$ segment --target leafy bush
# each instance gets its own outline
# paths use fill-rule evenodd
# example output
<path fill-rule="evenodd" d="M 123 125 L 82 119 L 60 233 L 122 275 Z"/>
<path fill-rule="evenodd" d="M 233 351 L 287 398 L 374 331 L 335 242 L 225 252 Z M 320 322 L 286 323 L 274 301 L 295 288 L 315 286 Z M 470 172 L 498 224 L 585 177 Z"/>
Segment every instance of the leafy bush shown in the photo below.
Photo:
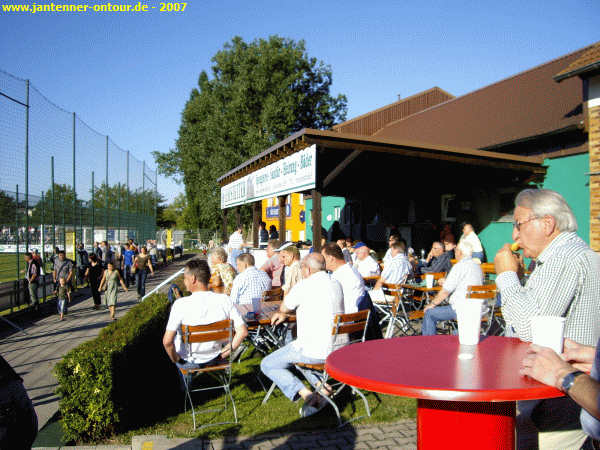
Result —
<path fill-rule="evenodd" d="M 103 329 L 97 338 L 81 345 L 69 352 L 55 367 L 55 373 L 59 383 L 57 393 L 61 396 L 60 405 L 66 439 L 81 442 L 96 441 L 129 429 L 150 424 L 173 413 L 177 404 L 180 408 L 183 398 L 179 390 L 178 376 L 175 368 L 163 349 L 162 339 L 169 313 L 169 307 L 165 294 L 155 294 L 133 308 L 123 317 Z"/>

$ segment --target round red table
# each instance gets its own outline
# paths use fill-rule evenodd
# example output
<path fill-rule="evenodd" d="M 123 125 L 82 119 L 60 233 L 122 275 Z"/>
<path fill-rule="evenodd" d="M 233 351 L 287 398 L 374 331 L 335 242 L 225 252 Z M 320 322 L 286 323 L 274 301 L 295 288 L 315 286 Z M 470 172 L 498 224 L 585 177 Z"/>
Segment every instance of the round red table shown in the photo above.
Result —
<path fill-rule="evenodd" d="M 492 336 L 483 338 L 477 346 L 471 348 L 473 359 L 463 360 L 458 358 L 460 347 L 457 336 L 416 336 L 370 341 L 347 346 L 330 354 L 326 362 L 326 370 L 331 377 L 354 387 L 376 392 L 418 399 L 417 422 L 417 434 L 418 448 L 491 448 L 514 449 L 516 401 L 559 397 L 564 394 L 555 388 L 519 375 L 519 367 L 529 345 L 518 339 Z"/>

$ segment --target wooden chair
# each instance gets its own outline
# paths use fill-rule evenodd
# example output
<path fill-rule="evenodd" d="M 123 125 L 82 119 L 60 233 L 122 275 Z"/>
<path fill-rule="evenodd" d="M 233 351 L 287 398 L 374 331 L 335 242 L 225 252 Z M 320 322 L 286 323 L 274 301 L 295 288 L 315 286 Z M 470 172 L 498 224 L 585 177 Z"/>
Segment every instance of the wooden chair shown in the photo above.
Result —
<path fill-rule="evenodd" d="M 335 342 L 339 336 L 348 335 L 349 340 L 348 345 L 358 342 L 364 342 L 370 313 L 369 309 L 354 313 L 346 314 L 337 314 L 334 319 L 334 325 L 332 330 L 333 342 Z M 316 372 L 318 377 L 322 381 L 317 385 L 313 385 L 316 394 L 321 394 L 327 384 L 329 377 L 325 369 L 325 364 L 317 364 L 295 363 L 296 368 L 302 372 L 307 370 Z M 337 416 L 339 428 L 353 421 L 358 420 L 364 416 L 358 417 L 343 423 L 341 419 L 340 411 L 333 399 L 347 386 L 345 383 L 337 382 L 331 384 L 331 392 L 329 396 L 323 394 L 323 397 L 333 408 Z M 371 416 L 369 405 L 367 399 L 361 391 L 352 386 L 349 386 L 354 394 L 358 394 L 362 399 L 368 416 Z M 352 340 L 353 335 L 358 337 Z"/>
<path fill-rule="evenodd" d="M 237 412 L 234 400 L 230 389 L 232 360 L 231 360 L 232 351 L 227 359 L 219 359 L 215 363 L 205 367 L 189 369 L 179 369 L 183 377 L 185 389 L 184 411 L 187 407 L 187 401 L 189 401 L 192 411 L 194 429 L 196 429 L 196 422 L 195 415 L 210 412 L 219 412 L 227 409 L 228 399 L 231 401 L 234 415 L 234 422 L 225 422 L 206 424 L 199 428 L 203 428 L 209 426 L 233 423 L 238 423 Z M 225 343 L 231 345 L 233 337 L 233 324 L 230 319 L 209 324 L 196 326 L 182 325 L 181 330 L 183 345 L 187 347 L 188 354 L 193 356 L 192 344 L 215 342 Z M 225 393 L 224 407 L 221 409 L 207 409 L 196 412 L 194 406 L 191 395 L 192 392 L 212 390 L 223 389 Z M 210 374 L 219 384 L 218 385 L 192 389 L 192 384 L 194 376 L 202 374 Z"/>
<path fill-rule="evenodd" d="M 414 335 L 418 333 L 411 323 L 410 316 L 407 310 L 407 305 L 405 305 L 404 288 L 399 284 L 392 284 L 384 283 L 382 289 L 386 295 L 386 305 L 376 305 L 385 315 L 380 324 L 387 321 L 387 328 L 384 337 L 389 339 L 393 336 L 396 326 L 404 335 Z M 392 302 L 387 302 L 388 296 L 393 298 Z"/>
<path fill-rule="evenodd" d="M 262 301 L 265 302 L 277 301 L 281 301 L 283 297 L 283 292 L 281 287 L 276 287 L 269 290 L 264 291 L 262 295 Z"/>
<path fill-rule="evenodd" d="M 370 313 L 368 309 L 356 313 L 346 314 L 337 314 L 334 318 L 334 324 L 332 328 L 332 341 L 335 342 L 340 335 L 349 335 L 349 341 L 347 345 L 359 342 L 364 342 Z M 304 374 L 308 371 L 312 371 L 316 373 L 320 381 L 317 386 L 313 385 L 316 393 L 320 393 L 329 379 L 324 363 L 320 364 L 295 363 L 296 368 Z M 329 396 L 323 395 L 326 400 L 333 408 L 336 414 L 339 426 L 343 426 L 347 423 L 360 419 L 365 416 L 358 417 L 342 424 L 340 412 L 338 407 L 333 399 L 342 391 L 346 384 L 337 382 L 331 385 L 332 391 Z M 362 392 L 352 386 L 349 386 L 354 394 L 358 394 L 362 399 L 369 418 L 371 414 L 368 401 Z M 267 401 L 276 385 L 273 383 L 262 402 L 263 406 Z M 358 336 L 355 340 L 352 338 Z"/>
<path fill-rule="evenodd" d="M 486 313 L 482 318 L 482 334 L 487 335 L 493 323 L 496 311 L 495 303 L 496 303 L 497 288 L 495 284 L 487 284 L 483 285 L 473 285 L 467 287 L 466 299 L 484 299 L 488 309 Z M 455 319 L 451 321 L 448 321 L 447 326 L 449 333 L 457 332 L 457 323 Z"/>

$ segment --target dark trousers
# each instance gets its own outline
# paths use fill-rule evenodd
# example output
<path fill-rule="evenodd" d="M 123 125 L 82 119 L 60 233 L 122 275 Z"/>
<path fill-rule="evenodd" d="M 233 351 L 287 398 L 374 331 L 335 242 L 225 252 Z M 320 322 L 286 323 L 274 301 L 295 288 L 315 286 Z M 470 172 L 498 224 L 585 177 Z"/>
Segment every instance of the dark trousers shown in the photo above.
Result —
<path fill-rule="evenodd" d="M 147 276 L 147 272 L 146 269 L 139 269 L 136 274 L 137 291 L 138 295 L 138 296 L 143 297 L 145 294 L 145 285 Z"/>
<path fill-rule="evenodd" d="M 127 265 L 124 265 L 124 278 L 127 288 L 129 288 L 130 284 L 134 281 L 133 278 L 134 278 L 131 272 L 131 266 Z"/>
<path fill-rule="evenodd" d="M 94 303 L 97 306 L 101 304 L 101 299 L 99 289 L 99 282 L 96 280 L 90 280 L 89 282 L 92 295 Z"/>

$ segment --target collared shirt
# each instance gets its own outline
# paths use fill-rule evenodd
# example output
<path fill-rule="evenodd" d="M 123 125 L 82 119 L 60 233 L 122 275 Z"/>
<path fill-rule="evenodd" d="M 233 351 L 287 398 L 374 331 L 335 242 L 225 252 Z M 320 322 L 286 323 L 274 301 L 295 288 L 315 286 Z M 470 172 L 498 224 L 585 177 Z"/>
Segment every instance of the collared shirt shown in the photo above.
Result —
<path fill-rule="evenodd" d="M 538 315 L 545 315 L 566 317 L 564 336 L 585 345 L 595 345 L 600 337 L 600 257 L 574 232 L 562 232 L 541 252 L 536 261 L 536 267 L 529 277 L 525 285 L 521 285 L 515 272 L 506 271 L 497 276 L 496 283 L 502 296 L 502 312 L 508 326 L 513 328 L 519 338 L 525 341 L 532 341 L 531 318 Z"/>
<path fill-rule="evenodd" d="M 365 291 L 364 281 L 358 271 L 348 264 L 344 264 L 331 273 L 331 277 L 340 283 L 343 292 L 344 308 L 344 314 L 354 313 L 358 311 L 358 301 L 363 295 Z"/>
<path fill-rule="evenodd" d="M 600 440 L 600 421 L 593 416 L 584 409 L 581 410 L 580 419 L 583 430 L 595 440 Z M 600 339 L 597 344 L 595 358 L 590 375 L 595 381 L 600 381 Z M 597 404 L 600 405 L 600 397 L 596 399 Z"/>
<path fill-rule="evenodd" d="M 339 283 L 331 278 L 324 270 L 313 274 L 309 277 L 300 281 L 289 293 L 285 298 L 283 302 L 286 308 L 296 311 L 297 333 L 297 338 L 293 343 L 294 347 L 303 355 L 312 358 L 325 360 L 331 351 L 347 342 L 347 335 L 334 343 L 332 333 L 335 314 L 344 313 L 344 308 L 342 288 Z"/>
<path fill-rule="evenodd" d="M 233 281 L 230 298 L 233 304 L 248 304 L 252 303 L 252 299 L 262 297 L 263 293 L 271 288 L 271 281 L 268 275 L 254 266 L 250 266 L 237 275 Z"/>
<path fill-rule="evenodd" d="M 480 241 L 478 237 L 474 231 L 473 231 L 466 235 L 462 235 L 460 240 L 462 241 L 463 240 L 471 244 L 473 253 L 474 252 L 483 252 L 483 249 Z"/>
<path fill-rule="evenodd" d="M 235 232 L 231 234 L 229 238 L 228 247 L 232 250 L 236 250 L 241 249 L 244 243 L 243 237 L 242 234 L 237 231 L 235 231 Z"/>
<path fill-rule="evenodd" d="M 452 267 L 451 259 L 453 259 L 454 253 L 453 249 L 444 253 L 438 257 L 432 259 L 428 265 L 421 268 L 421 273 L 430 273 L 449 272 Z"/>
<path fill-rule="evenodd" d="M 384 265 L 385 266 L 388 262 L 389 261 L 393 258 L 391 252 L 392 251 L 391 248 L 388 248 L 382 260 Z"/>
<path fill-rule="evenodd" d="M 406 256 L 406 255 L 400 253 L 394 257 L 389 260 L 385 265 L 383 270 L 381 276 L 384 282 L 392 284 L 399 284 L 404 282 L 409 274 L 411 269 L 410 264 Z"/>
<path fill-rule="evenodd" d="M 476 263 L 471 257 L 465 257 L 454 265 L 450 271 L 443 285 L 443 289 L 451 294 L 449 302 L 453 309 L 456 309 L 456 305 L 460 302 L 466 301 L 466 295 L 468 286 L 483 284 L 483 273 L 480 264 Z"/>
<path fill-rule="evenodd" d="M 281 275 L 283 271 L 284 264 L 282 263 L 280 258 L 278 254 L 274 254 L 272 257 L 267 260 L 261 268 L 272 280 L 272 287 L 277 287 L 281 286 Z"/>
<path fill-rule="evenodd" d="M 26 264 L 28 264 L 27 269 L 27 277 L 28 281 L 32 279 L 33 276 L 35 276 L 32 282 L 38 282 L 39 274 L 40 276 L 39 270 L 39 266 L 37 262 L 33 260 L 33 258 Z"/>
<path fill-rule="evenodd" d="M 284 277 L 284 283 L 282 287 L 283 291 L 287 294 L 302 278 L 301 268 L 300 261 L 294 260 L 291 265 L 285 268 Z"/>
<path fill-rule="evenodd" d="M 235 328 L 245 324 L 242 317 L 225 294 L 219 294 L 208 291 L 200 291 L 179 299 L 172 306 L 167 325 L 166 330 L 176 332 L 175 343 L 175 348 L 180 357 L 190 362 L 197 363 L 205 363 L 219 355 L 222 346 L 219 342 L 195 343 L 184 346 L 181 336 L 181 325 L 204 325 L 232 318 Z"/>
<path fill-rule="evenodd" d="M 369 255 L 363 260 L 356 259 L 354 266 L 358 271 L 363 278 L 373 276 L 379 275 L 380 271 L 379 265 L 375 259 Z"/>
<path fill-rule="evenodd" d="M 55 262 L 55 266 L 56 280 L 58 281 L 60 277 L 68 278 L 69 274 L 73 269 L 73 262 L 65 258 L 62 262 L 58 257 Z"/>

